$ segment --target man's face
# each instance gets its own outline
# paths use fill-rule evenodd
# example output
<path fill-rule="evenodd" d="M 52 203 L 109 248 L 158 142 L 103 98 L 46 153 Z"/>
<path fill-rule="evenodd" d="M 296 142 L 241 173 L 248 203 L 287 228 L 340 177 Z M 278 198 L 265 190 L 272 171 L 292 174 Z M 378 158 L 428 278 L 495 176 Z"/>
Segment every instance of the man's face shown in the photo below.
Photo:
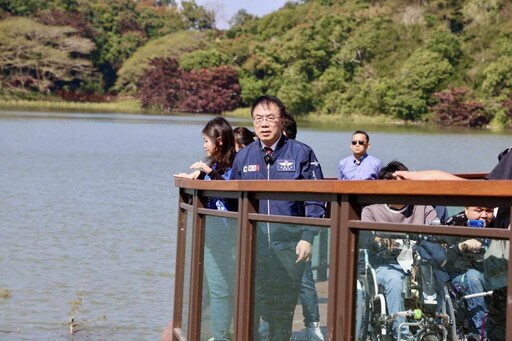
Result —
<path fill-rule="evenodd" d="M 261 104 L 256 107 L 253 112 L 253 122 L 254 130 L 256 135 L 265 145 L 269 147 L 273 145 L 280 137 L 282 129 L 282 118 L 278 108 L 275 104 L 271 103 L 269 105 Z"/>
<path fill-rule="evenodd" d="M 489 207 L 467 206 L 469 207 L 465 207 L 465 211 L 466 217 L 470 220 L 483 220 L 485 221 L 485 225 L 487 226 L 491 223 L 494 218 L 494 214 L 493 213 L 494 209 L 491 207 Z"/>
<path fill-rule="evenodd" d="M 363 134 L 354 134 L 351 139 L 351 148 L 354 155 L 360 156 L 365 154 L 369 146 L 369 144 L 365 135 Z"/>

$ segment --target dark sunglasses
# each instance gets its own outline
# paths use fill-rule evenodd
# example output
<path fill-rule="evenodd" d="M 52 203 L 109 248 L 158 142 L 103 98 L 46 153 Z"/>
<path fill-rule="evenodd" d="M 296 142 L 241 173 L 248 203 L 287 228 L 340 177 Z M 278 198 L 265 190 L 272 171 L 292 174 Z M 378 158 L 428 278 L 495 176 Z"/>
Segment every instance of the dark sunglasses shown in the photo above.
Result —
<path fill-rule="evenodd" d="M 367 143 L 364 141 L 351 141 L 352 145 L 357 145 L 355 144 L 364 145 Z"/>

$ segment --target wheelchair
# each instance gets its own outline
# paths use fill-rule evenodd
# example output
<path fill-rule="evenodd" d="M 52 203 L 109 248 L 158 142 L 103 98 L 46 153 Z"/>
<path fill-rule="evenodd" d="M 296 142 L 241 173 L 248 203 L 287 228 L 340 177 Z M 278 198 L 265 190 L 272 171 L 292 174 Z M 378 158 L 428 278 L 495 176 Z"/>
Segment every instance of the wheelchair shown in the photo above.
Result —
<path fill-rule="evenodd" d="M 368 250 L 360 250 L 359 273 L 356 284 L 357 290 L 355 328 L 355 340 L 362 341 L 394 341 L 395 339 L 392 335 L 392 324 L 399 317 L 405 317 L 405 322 L 400 324 L 397 336 L 397 341 L 439 341 L 458 340 L 456 332 L 453 307 L 450 295 L 445 284 L 441 287 L 436 279 L 434 268 L 431 262 L 419 255 L 416 245 L 422 242 L 420 236 L 413 240 L 407 235 L 400 235 L 404 240 L 403 245 L 393 251 L 399 254 L 405 255 L 406 261 L 410 266 L 404 266 L 398 261 L 405 273 L 402 294 L 405 310 L 390 314 L 387 309 L 386 298 L 377 282 L 375 270 L 368 261 Z M 409 329 L 408 337 L 404 338 L 401 332 L 405 330 Z"/>
<path fill-rule="evenodd" d="M 482 330 L 477 330 L 473 322 L 469 307 L 468 306 L 468 300 L 479 297 L 485 297 L 493 295 L 493 291 L 489 291 L 473 294 L 465 294 L 463 289 L 459 286 L 450 283 L 447 287 L 447 291 L 449 294 L 449 304 L 451 304 L 451 318 L 455 322 L 452 334 L 456 335 L 456 337 L 448 340 L 471 341 L 481 341 L 486 340 L 484 336 L 486 334 L 482 331 L 485 329 L 487 314 L 484 318 L 482 325 Z"/>

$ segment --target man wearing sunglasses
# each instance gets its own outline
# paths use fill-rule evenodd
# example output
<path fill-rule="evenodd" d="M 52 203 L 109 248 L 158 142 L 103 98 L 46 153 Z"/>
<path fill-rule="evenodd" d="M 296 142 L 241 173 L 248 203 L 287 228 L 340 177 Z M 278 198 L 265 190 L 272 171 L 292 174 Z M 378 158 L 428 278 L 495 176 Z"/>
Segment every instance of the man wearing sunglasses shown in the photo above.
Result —
<path fill-rule="evenodd" d="M 354 155 L 344 158 L 339 162 L 338 177 L 339 180 L 367 180 L 376 179 L 382 167 L 382 161 L 377 158 L 367 154 L 367 151 L 370 145 L 369 140 L 370 142 L 369 136 L 365 131 L 357 130 L 352 134 L 351 143 L 351 149 Z"/>

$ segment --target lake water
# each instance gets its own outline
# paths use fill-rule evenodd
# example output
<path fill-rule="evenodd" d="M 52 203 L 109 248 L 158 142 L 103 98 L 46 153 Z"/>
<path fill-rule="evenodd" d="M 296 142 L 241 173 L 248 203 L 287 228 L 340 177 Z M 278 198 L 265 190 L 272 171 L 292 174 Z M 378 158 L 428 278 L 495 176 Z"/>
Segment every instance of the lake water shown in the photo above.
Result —
<path fill-rule="evenodd" d="M 105 114 L 60 114 L 2 111 L 0 115 L 0 287 L 9 290 L 11 298 L 0 297 L 0 340 L 158 340 L 164 327 L 172 317 L 177 200 L 172 174 L 188 170 L 189 165 L 203 157 L 201 130 L 211 116 L 177 116 L 171 117 Z M 303 128 L 299 125 L 298 139 L 312 146 L 321 162 L 326 176 L 335 177 L 338 160 L 350 154 L 349 143 L 351 134 L 354 129 L 368 129 L 371 139 L 370 153 L 385 161 L 400 160 L 412 169 L 441 169 L 453 172 L 488 172 L 496 163 L 498 154 L 512 143 L 509 135 L 465 130 L 447 130 L 439 131 L 405 127 L 391 128 L 341 126 L 335 129 Z M 79 332 L 70 337 L 68 330 L 68 319 L 75 314 Z M 232 119 L 233 126 L 241 125 L 250 126 L 250 120 Z"/>

